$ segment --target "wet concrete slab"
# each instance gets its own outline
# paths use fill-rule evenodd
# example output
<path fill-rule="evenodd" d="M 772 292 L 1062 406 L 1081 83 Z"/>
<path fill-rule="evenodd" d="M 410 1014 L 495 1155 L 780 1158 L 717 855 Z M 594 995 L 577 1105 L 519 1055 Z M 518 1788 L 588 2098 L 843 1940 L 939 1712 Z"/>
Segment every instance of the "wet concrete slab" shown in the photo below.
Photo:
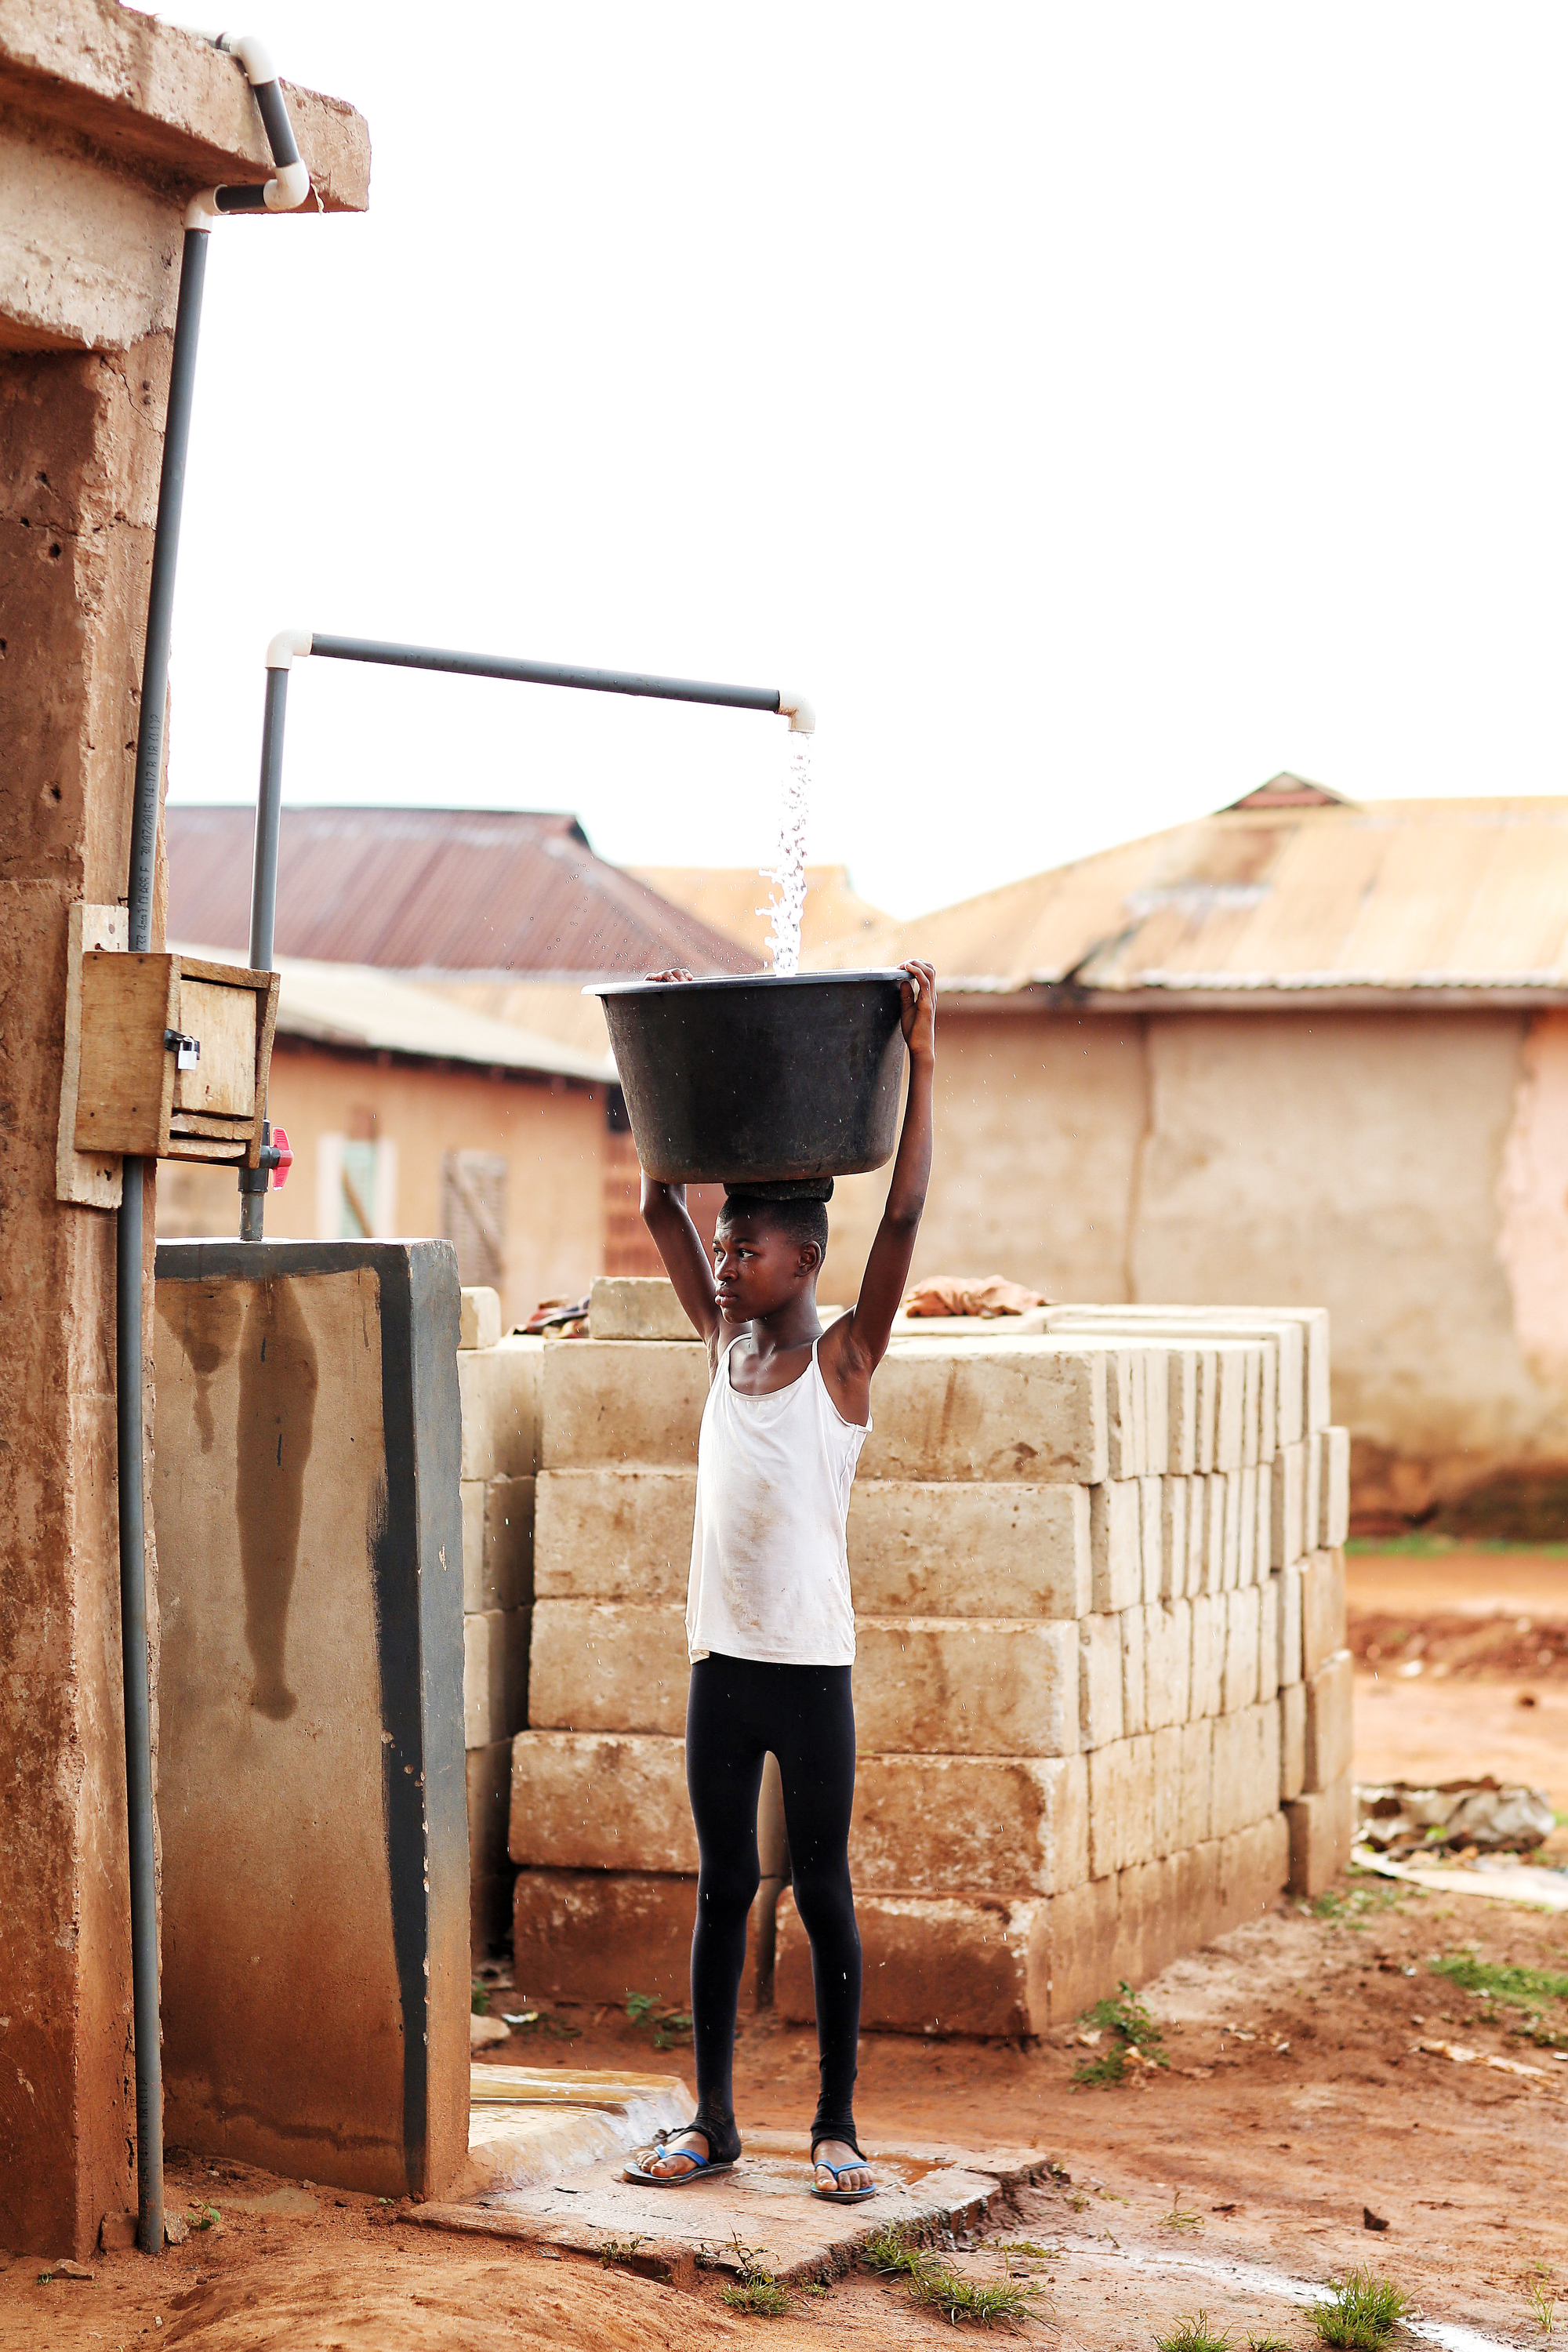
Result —
<path fill-rule="evenodd" d="M 429 2204 L 404 2209 L 398 2218 L 413 2225 L 518 2241 L 563 2252 L 605 2254 L 647 2274 L 674 2282 L 692 2276 L 699 2266 L 738 2273 L 748 2255 L 761 2259 L 782 2283 L 827 2278 L 848 2267 L 873 2231 L 899 2222 L 922 2236 L 973 2230 L 1000 2208 L 1010 2192 L 1046 2173 L 1048 2160 L 1033 2152 L 922 2146 L 884 2147 L 869 2151 L 880 2192 L 866 2203 L 838 2207 L 811 2196 L 813 2172 L 797 2137 L 759 2131 L 752 2136 L 736 2170 L 668 2190 L 625 2181 L 622 2157 L 559 2171 L 545 2182 L 513 2189 L 498 2189 L 466 2203 Z"/>

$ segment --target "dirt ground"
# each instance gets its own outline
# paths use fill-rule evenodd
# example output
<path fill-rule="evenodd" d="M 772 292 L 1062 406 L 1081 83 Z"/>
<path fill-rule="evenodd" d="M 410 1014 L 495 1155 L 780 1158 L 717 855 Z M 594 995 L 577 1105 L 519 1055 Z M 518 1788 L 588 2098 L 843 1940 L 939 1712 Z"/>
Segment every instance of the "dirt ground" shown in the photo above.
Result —
<path fill-rule="evenodd" d="M 1074 2072 L 1092 2056 L 1066 2029 L 1030 2047 L 870 2035 L 863 2044 L 858 2110 L 868 2141 L 1037 2147 L 1061 2168 L 1048 2187 L 1025 2191 L 982 2244 L 951 2257 L 960 2275 L 993 2283 L 1022 2272 L 1039 2291 L 1023 2334 L 1065 2352 L 1147 2352 L 1177 2315 L 1205 2307 L 1237 2347 L 1265 2336 L 1303 2352 L 1315 2341 L 1289 2283 L 1319 2284 L 1365 2260 L 1404 2285 L 1447 2352 L 1549 2342 L 1530 2302 L 1541 2288 L 1568 2326 L 1568 2062 L 1517 2034 L 1518 2015 L 1433 1973 L 1433 1959 L 1458 1951 L 1568 1973 L 1568 1917 L 1356 1881 L 1313 1908 L 1291 1903 L 1166 1971 L 1143 1996 L 1163 2030 L 1168 2067 L 1117 2086 L 1074 2088 Z M 413 2230 L 374 2201 L 187 2162 L 171 2168 L 169 2205 L 216 2208 L 218 2221 L 156 2265 L 132 2252 L 94 2257 L 91 2280 L 37 2283 L 53 2248 L 0 2267 L 0 2349 L 185 2345 L 205 2352 L 528 2352 L 543 2346 L 680 2352 L 757 2333 L 777 2346 L 933 2344 L 948 2323 L 894 2284 L 857 2273 L 771 2320 L 734 2315 L 711 2275 L 681 2290 L 596 2262 Z M 1501 1642 L 1443 1675 L 1397 1674 L 1408 1654 L 1367 1628 L 1392 1616 L 1384 1592 L 1352 1562 L 1353 1645 L 1358 1650 L 1358 1778 L 1494 1769 L 1548 1786 L 1568 1811 L 1568 1675 L 1556 1654 L 1521 1662 Z M 814 2104 L 815 2053 L 811 2034 L 748 2019 L 737 2055 L 742 2126 L 803 2127 Z M 689 2068 L 618 2013 L 563 2012 L 575 2035 L 520 2035 L 488 2056 L 530 2063 Z M 1403 1607 L 1477 1620 L 1415 1581 Z M 1419 2040 L 1478 2053 L 1475 2063 L 1415 2050 Z M 1568 2033 L 1567 2001 L 1549 2008 L 1548 2022 Z M 1047 2251 L 1030 2256 L 998 2250 L 1019 2240 Z"/>

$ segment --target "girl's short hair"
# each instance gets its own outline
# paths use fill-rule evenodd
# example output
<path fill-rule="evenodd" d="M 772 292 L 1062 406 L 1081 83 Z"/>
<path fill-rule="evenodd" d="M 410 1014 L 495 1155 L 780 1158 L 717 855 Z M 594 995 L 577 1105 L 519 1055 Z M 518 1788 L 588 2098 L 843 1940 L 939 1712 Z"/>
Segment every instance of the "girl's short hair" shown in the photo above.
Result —
<path fill-rule="evenodd" d="M 800 1245 L 816 1244 L 820 1260 L 825 1258 L 828 1239 L 828 1223 L 826 1202 L 833 1188 L 830 1178 L 799 1184 L 727 1186 L 725 1201 L 716 1223 L 729 1227 L 738 1216 L 759 1219 Z"/>

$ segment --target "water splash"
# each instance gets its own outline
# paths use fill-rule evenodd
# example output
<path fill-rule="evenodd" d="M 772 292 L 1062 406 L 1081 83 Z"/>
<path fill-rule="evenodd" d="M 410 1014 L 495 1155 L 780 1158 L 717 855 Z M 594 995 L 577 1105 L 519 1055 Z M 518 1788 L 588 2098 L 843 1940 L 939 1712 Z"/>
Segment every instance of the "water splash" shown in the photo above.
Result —
<path fill-rule="evenodd" d="M 784 783 L 776 864 L 762 870 L 763 877 L 777 886 L 777 895 L 771 895 L 766 907 L 756 910 L 770 917 L 769 945 L 772 970 L 775 975 L 790 975 L 798 971 L 805 892 L 805 845 L 811 775 L 811 735 L 792 733 L 789 738 L 790 761 Z"/>

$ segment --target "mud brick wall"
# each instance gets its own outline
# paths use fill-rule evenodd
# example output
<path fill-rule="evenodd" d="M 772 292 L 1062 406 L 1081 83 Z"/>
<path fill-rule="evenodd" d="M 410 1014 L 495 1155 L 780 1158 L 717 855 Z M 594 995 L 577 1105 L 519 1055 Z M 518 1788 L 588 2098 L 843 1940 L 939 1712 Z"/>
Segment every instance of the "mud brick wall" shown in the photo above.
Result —
<path fill-rule="evenodd" d="M 1043 1336 L 898 1337 L 879 1375 L 849 1521 L 860 1760 L 851 1855 L 866 1960 L 865 2023 L 931 2032 L 1034 2032 L 1258 1912 L 1287 1885 L 1320 1887 L 1349 1851 L 1351 1682 L 1342 1631 L 1349 1438 L 1328 1425 L 1328 1318 L 1310 1310 L 1055 1308 Z M 697 1858 L 684 1787 L 684 1602 L 706 1357 L 691 1340 L 589 1339 L 542 1350 L 528 1727 L 513 1742 L 510 1826 L 517 1981 L 530 1992 L 617 2000 L 628 1987 L 679 1995 L 686 1979 Z M 787 1897 L 779 1913 L 775 2001 L 786 2018 L 812 2016 L 809 1951 Z"/>
<path fill-rule="evenodd" d="M 499 1296 L 492 1288 L 463 1290 L 458 1370 L 462 1413 L 461 1474 L 464 1665 L 463 1706 L 469 1843 L 471 1954 L 476 1965 L 509 1933 L 513 1874 L 507 1852 L 512 1735 L 525 1726 L 533 1581 L 534 1504 L 542 1340 L 501 1336 Z"/>

